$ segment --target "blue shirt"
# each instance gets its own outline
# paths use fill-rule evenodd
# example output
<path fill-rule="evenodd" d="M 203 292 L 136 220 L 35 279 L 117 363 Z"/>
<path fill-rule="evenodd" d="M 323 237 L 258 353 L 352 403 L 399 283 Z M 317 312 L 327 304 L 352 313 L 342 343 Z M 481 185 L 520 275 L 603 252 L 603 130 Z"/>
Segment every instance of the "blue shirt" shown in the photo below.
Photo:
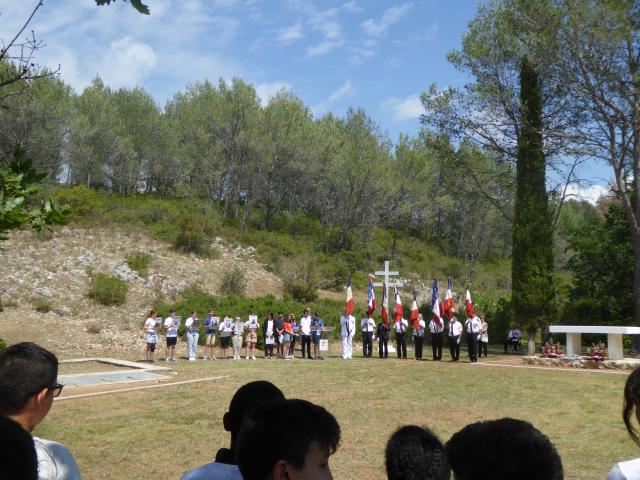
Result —
<path fill-rule="evenodd" d="M 311 324 L 313 337 L 320 338 L 322 334 L 321 327 L 322 329 L 324 325 L 324 321 L 321 318 L 317 319 L 313 318 Z"/>

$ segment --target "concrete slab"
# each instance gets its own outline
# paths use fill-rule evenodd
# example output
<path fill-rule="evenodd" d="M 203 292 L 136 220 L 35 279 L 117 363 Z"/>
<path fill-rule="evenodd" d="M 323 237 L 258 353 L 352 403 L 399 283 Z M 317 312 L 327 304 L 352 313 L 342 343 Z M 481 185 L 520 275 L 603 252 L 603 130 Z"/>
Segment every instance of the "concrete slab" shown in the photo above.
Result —
<path fill-rule="evenodd" d="M 144 371 L 128 370 L 126 371 L 97 372 L 93 373 L 62 375 L 58 376 L 58 382 L 68 387 L 78 387 L 100 385 L 106 385 L 137 382 L 166 380 L 170 377 Z"/>

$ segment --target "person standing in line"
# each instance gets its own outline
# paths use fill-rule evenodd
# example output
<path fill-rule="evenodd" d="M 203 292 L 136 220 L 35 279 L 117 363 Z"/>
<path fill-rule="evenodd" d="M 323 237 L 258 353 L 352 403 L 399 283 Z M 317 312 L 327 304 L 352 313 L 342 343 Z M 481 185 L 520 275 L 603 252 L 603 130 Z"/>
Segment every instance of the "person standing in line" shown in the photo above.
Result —
<path fill-rule="evenodd" d="M 388 345 L 390 328 L 381 320 L 377 326 L 376 335 L 378 339 L 379 345 L 378 343 L 379 357 L 382 358 L 388 358 Z"/>
<path fill-rule="evenodd" d="M 305 350 L 306 348 L 307 358 L 311 360 L 311 338 L 312 332 L 311 328 L 312 322 L 312 318 L 310 314 L 310 310 L 306 308 L 303 313 L 303 315 L 300 320 L 301 346 L 302 358 L 305 359 Z"/>
<path fill-rule="evenodd" d="M 214 316 L 214 310 L 210 309 L 207 316 L 204 321 L 205 331 L 205 342 L 203 360 L 209 359 L 214 360 L 216 359 L 214 350 L 217 331 L 219 326 L 219 319 Z M 208 349 L 210 352 L 210 357 L 207 356 Z"/>
<path fill-rule="evenodd" d="M 432 351 L 433 357 L 433 361 L 441 361 L 442 357 L 443 337 L 444 322 L 440 317 L 438 323 L 435 318 L 432 318 L 429 323 L 429 330 L 431 335 Z"/>
<path fill-rule="evenodd" d="M 221 359 L 227 359 L 227 353 L 231 339 L 231 337 L 233 330 L 233 322 L 231 318 L 226 314 L 220 327 L 220 339 Z"/>
<path fill-rule="evenodd" d="M 248 332 L 246 339 L 246 359 L 249 360 L 249 359 L 256 360 L 255 354 L 255 350 L 257 341 L 257 331 L 259 327 L 259 323 L 256 315 L 250 315 L 249 320 L 245 323 L 245 327 Z"/>
<path fill-rule="evenodd" d="M 197 312 L 192 310 L 190 318 L 188 317 L 185 323 L 187 341 L 188 349 L 188 357 L 189 361 L 196 361 L 197 348 L 199 336 L 199 328 L 200 322 L 197 316 Z"/>
<path fill-rule="evenodd" d="M 265 358 L 271 360 L 273 357 L 273 349 L 275 341 L 275 323 L 273 319 L 273 313 L 267 313 L 267 317 L 263 325 L 264 352 Z"/>
<path fill-rule="evenodd" d="M 284 358 L 284 354 L 282 342 L 284 337 L 284 325 L 285 321 L 284 316 L 282 312 L 278 312 L 278 315 L 275 321 L 275 329 L 276 333 L 275 340 L 277 348 L 277 353 L 279 358 Z"/>
<path fill-rule="evenodd" d="M 299 335 L 299 327 L 297 323 L 295 315 L 291 313 L 290 317 L 290 321 L 292 330 L 291 335 L 291 339 L 289 351 L 289 357 L 293 359 L 294 355 L 296 340 Z"/>
<path fill-rule="evenodd" d="M 149 362 L 154 362 L 154 355 L 157 343 L 156 324 L 155 317 L 156 313 L 155 309 L 151 309 L 148 314 L 144 324 L 145 339 L 146 345 L 145 356 L 145 360 Z"/>
<path fill-rule="evenodd" d="M 372 347 L 373 337 L 376 326 L 374 321 L 369 313 L 367 313 L 365 318 L 361 322 L 361 327 L 363 342 L 363 357 L 368 358 L 372 357 Z"/>
<path fill-rule="evenodd" d="M 480 321 L 478 317 L 474 315 L 473 317 L 469 318 L 465 321 L 465 327 L 467 335 L 467 339 L 469 360 L 470 363 L 477 363 L 477 358 L 478 336 L 480 329 Z"/>
<path fill-rule="evenodd" d="M 175 355 L 175 351 L 177 342 L 179 322 L 175 315 L 175 310 L 171 310 L 169 318 L 168 316 L 164 321 L 164 327 L 166 334 L 166 351 L 165 362 L 176 362 Z"/>
<path fill-rule="evenodd" d="M 244 327 L 244 323 L 238 315 L 233 324 L 233 334 L 232 338 L 233 346 L 234 360 L 239 360 L 241 357 L 241 352 L 243 341 Z"/>
<path fill-rule="evenodd" d="M 290 346 L 292 334 L 293 333 L 291 321 L 292 321 L 293 314 L 289 314 L 284 320 L 282 331 L 282 349 L 284 356 L 284 360 L 289 360 L 293 357 L 290 356 Z"/>
<path fill-rule="evenodd" d="M 353 337 L 355 333 L 355 317 L 352 315 L 347 315 L 346 310 L 345 313 L 340 320 L 341 327 L 342 345 L 342 359 L 352 359 L 352 343 Z"/>
<path fill-rule="evenodd" d="M 406 333 L 408 329 L 408 321 L 403 318 L 399 318 L 394 324 L 394 329 L 396 340 L 397 354 L 398 358 L 407 359 L 407 346 Z"/>
<path fill-rule="evenodd" d="M 314 318 L 311 325 L 313 346 L 314 352 L 314 360 L 323 360 L 323 358 L 320 354 L 320 341 L 322 337 L 322 330 L 324 326 L 324 322 L 319 313 L 315 311 Z"/>
<path fill-rule="evenodd" d="M 484 349 L 484 357 L 487 358 L 488 340 L 488 324 L 485 319 L 485 315 L 480 315 L 480 335 L 478 345 L 478 356 L 482 358 L 482 353 Z"/>
<path fill-rule="evenodd" d="M 455 316 L 452 316 L 449 321 L 448 328 L 448 335 L 449 347 L 452 361 L 459 361 L 460 349 L 460 342 L 463 329 L 462 325 Z"/>
<path fill-rule="evenodd" d="M 426 325 L 422 315 L 420 312 L 418 323 L 418 328 L 413 328 L 413 337 L 415 352 L 415 356 L 416 360 L 422 360 L 423 344 L 425 329 Z"/>

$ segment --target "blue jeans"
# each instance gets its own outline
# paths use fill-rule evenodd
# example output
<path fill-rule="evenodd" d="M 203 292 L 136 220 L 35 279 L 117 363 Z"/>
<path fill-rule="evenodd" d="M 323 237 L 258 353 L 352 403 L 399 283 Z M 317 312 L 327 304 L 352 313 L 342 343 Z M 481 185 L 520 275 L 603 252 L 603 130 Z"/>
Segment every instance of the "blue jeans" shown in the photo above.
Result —
<path fill-rule="evenodd" d="M 197 330 L 192 332 L 187 332 L 186 334 L 188 346 L 188 355 L 189 359 L 193 358 L 194 359 L 196 358 L 197 346 L 198 345 L 199 333 Z"/>

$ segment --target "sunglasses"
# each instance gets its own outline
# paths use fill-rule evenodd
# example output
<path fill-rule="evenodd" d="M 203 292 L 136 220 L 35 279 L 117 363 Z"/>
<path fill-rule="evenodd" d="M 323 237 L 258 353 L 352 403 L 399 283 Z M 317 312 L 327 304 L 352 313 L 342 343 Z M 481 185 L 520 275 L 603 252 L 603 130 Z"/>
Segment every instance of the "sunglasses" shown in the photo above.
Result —
<path fill-rule="evenodd" d="M 64 386 L 63 384 L 57 383 L 53 386 L 48 388 L 49 391 L 53 393 L 52 394 L 54 398 L 59 396 L 61 393 Z"/>

